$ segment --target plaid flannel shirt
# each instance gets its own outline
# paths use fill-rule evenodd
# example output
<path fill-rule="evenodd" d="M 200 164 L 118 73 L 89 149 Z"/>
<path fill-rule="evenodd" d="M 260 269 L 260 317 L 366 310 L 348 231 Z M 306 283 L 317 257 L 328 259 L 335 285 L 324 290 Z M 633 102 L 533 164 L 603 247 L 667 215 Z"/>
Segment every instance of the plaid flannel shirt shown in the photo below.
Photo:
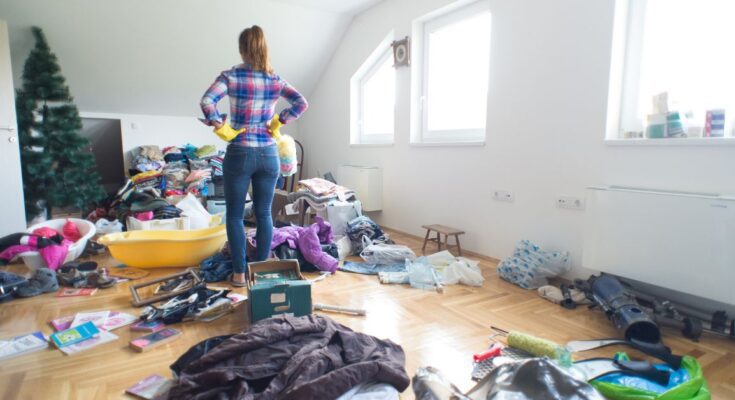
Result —
<path fill-rule="evenodd" d="M 276 143 L 267 130 L 267 122 L 271 120 L 275 113 L 274 108 L 279 97 L 286 99 L 290 106 L 281 111 L 279 115 L 280 121 L 285 124 L 298 118 L 308 107 L 306 99 L 293 87 L 277 75 L 253 70 L 249 65 L 240 64 L 227 71 L 222 72 L 205 93 L 201 100 L 200 106 L 207 121 L 224 122 L 217 108 L 217 104 L 225 95 L 229 95 L 230 105 L 230 125 L 237 130 L 245 128 L 245 132 L 237 136 L 232 142 L 249 147 L 259 147 L 266 146 Z"/>

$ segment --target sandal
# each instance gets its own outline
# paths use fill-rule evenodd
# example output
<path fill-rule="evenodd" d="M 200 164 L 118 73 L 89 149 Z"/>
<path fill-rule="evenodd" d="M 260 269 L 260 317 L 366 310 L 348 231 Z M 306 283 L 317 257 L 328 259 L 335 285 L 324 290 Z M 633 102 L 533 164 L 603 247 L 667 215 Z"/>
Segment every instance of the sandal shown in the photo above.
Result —
<path fill-rule="evenodd" d="M 231 274 L 228 278 L 228 280 L 229 284 L 235 287 L 246 287 L 248 284 L 248 282 L 246 278 L 243 282 L 237 282 L 233 280 L 234 274 Z"/>
<path fill-rule="evenodd" d="M 107 274 L 107 270 L 103 268 L 103 269 L 89 273 L 86 278 L 86 285 L 87 287 L 103 289 L 110 288 L 116 284 L 116 279 L 110 278 Z"/>

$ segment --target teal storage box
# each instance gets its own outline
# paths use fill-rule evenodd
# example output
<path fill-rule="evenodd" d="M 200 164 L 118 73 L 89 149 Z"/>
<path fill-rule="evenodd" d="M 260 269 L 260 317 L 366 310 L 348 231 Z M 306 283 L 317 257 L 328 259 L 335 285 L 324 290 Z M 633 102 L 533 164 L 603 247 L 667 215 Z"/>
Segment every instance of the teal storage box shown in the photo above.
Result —
<path fill-rule="evenodd" d="M 287 314 L 295 316 L 302 316 L 311 314 L 312 310 L 311 283 L 301 275 L 298 260 L 279 260 L 277 261 L 269 261 L 249 263 L 249 310 L 251 323 L 280 314 Z"/>

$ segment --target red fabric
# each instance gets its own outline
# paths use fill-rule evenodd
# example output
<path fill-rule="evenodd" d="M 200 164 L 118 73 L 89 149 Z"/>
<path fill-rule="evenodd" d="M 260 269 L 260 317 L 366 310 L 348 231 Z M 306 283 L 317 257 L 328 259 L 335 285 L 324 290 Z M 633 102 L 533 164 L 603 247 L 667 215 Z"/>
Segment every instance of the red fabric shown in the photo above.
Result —
<path fill-rule="evenodd" d="M 79 240 L 82 236 L 78 228 L 75 223 L 70 220 L 67 220 L 63 227 L 62 234 L 65 239 L 75 242 Z"/>
<path fill-rule="evenodd" d="M 149 221 L 153 219 L 154 215 L 153 211 L 145 211 L 147 212 L 142 212 L 134 214 L 134 217 L 140 221 Z"/>
<path fill-rule="evenodd" d="M 33 231 L 34 234 L 47 238 L 49 238 L 55 236 L 59 234 L 59 232 L 49 227 L 40 227 Z"/>

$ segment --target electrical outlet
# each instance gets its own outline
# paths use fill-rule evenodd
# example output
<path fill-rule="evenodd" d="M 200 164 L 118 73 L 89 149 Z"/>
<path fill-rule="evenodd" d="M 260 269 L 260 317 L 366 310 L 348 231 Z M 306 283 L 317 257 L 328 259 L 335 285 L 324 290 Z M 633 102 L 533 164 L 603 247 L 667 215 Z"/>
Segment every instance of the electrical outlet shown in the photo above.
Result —
<path fill-rule="evenodd" d="M 584 210 L 585 206 L 585 202 L 584 198 L 575 197 L 571 196 L 558 196 L 556 200 L 557 207 L 562 208 L 580 210 Z"/>
<path fill-rule="evenodd" d="M 515 198 L 514 193 L 509 191 L 503 190 L 497 190 L 493 191 L 493 198 L 498 201 L 510 202 L 514 202 Z"/>

